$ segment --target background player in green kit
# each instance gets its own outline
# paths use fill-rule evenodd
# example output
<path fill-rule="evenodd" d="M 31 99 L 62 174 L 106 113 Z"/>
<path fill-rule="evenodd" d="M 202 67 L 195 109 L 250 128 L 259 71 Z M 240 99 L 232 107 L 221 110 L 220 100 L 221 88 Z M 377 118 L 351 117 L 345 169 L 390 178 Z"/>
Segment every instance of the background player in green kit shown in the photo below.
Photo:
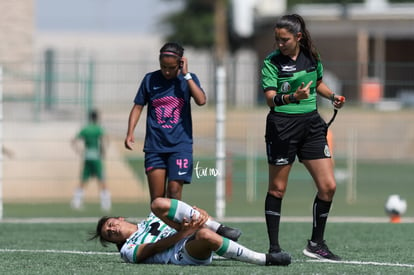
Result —
<path fill-rule="evenodd" d="M 116 244 L 123 260 L 128 263 L 151 264 L 198 265 L 207 265 L 211 263 L 213 252 L 223 257 L 249 263 L 260 265 L 290 265 L 290 258 L 283 254 L 261 253 L 251 250 L 236 242 L 239 235 L 237 230 L 227 231 L 223 234 L 219 234 L 221 224 L 211 219 L 206 211 L 189 205 L 182 201 L 166 198 L 158 197 L 151 202 L 151 212 L 147 218 L 137 224 L 129 222 L 121 217 L 102 217 L 98 222 L 93 239 L 98 237 L 103 245 L 107 242 Z"/>
<path fill-rule="evenodd" d="M 80 131 L 72 141 L 72 144 L 76 152 L 83 155 L 83 167 L 81 175 L 81 181 L 79 186 L 75 191 L 71 204 L 72 208 L 77 209 L 82 208 L 83 203 L 84 189 L 86 182 L 92 177 L 96 177 L 100 187 L 100 191 L 101 209 L 105 211 L 109 211 L 111 207 L 111 200 L 110 193 L 106 186 L 105 179 L 103 161 L 104 153 L 104 149 L 107 143 L 103 127 L 99 123 L 98 112 L 94 110 L 89 113 L 89 123 L 84 127 Z"/>
<path fill-rule="evenodd" d="M 323 81 L 323 67 L 302 17 L 296 14 L 282 16 L 277 22 L 274 30 L 277 49 L 265 58 L 262 69 L 262 86 L 267 104 L 270 108 L 266 123 L 266 132 L 265 137 L 269 170 L 269 180 L 268 191 L 265 201 L 265 215 L 270 247 L 269 252 L 287 253 L 281 250 L 278 239 L 282 200 L 286 191 L 289 173 L 296 157 L 303 163 L 313 178 L 317 189 L 312 209 L 313 213 L 313 225 L 311 238 L 303 252 L 306 256 L 319 259 L 340 260 L 340 258 L 329 250 L 324 240 L 325 227 L 336 187 L 331 156 L 326 137 L 327 131 L 327 125 L 317 112 L 317 94 L 330 100 L 335 108 L 341 108 L 344 102 L 343 97 L 337 95 L 330 90 Z"/>

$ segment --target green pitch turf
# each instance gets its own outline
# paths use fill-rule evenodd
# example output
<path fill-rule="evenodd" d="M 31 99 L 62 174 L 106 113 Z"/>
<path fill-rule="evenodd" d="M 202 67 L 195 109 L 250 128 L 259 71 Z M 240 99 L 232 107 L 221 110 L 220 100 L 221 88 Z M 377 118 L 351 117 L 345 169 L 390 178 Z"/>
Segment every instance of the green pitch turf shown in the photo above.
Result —
<path fill-rule="evenodd" d="M 102 213 L 97 203 L 87 203 L 83 212 L 70 209 L 69 201 L 58 203 L 39 203 L 35 204 L 9 203 L 4 204 L 4 221 L 0 223 L 0 274 L 210 274 L 393 274 L 414 274 L 414 261 L 412 255 L 412 247 L 414 243 L 414 223 L 391 224 L 387 223 L 340 223 L 328 222 L 326 235 L 327 243 L 332 250 L 344 259 L 340 263 L 323 263 L 306 258 L 301 252 L 310 234 L 311 226 L 310 222 L 282 222 L 280 235 L 282 247 L 293 255 L 293 263 L 288 267 L 264 267 L 220 259 L 215 260 L 211 266 L 203 267 L 192 267 L 149 265 L 134 265 L 122 263 L 114 247 L 102 248 L 99 243 L 86 241 L 89 233 L 95 226 L 90 217 L 94 220 L 105 214 L 129 217 L 144 217 L 148 212 L 148 202 L 115 202 L 110 213 Z M 347 186 L 345 181 L 339 181 L 330 219 L 352 216 L 385 218 L 384 206 L 387 196 L 396 193 L 406 197 L 408 204 L 407 214 L 402 218 L 412 218 L 414 214 L 410 195 L 414 193 L 414 186 L 412 182 L 412 163 L 371 163 L 359 161 L 357 165 L 357 181 L 355 202 L 347 202 Z M 246 190 L 247 176 L 246 159 L 234 157 L 231 163 L 231 174 L 226 205 L 226 217 L 258 217 L 263 219 L 263 207 L 267 184 L 267 166 L 263 159 L 257 160 L 255 168 L 255 185 L 249 201 Z M 282 217 L 311 217 L 311 206 L 315 193 L 311 178 L 298 162 L 293 168 L 282 210 Z M 204 208 L 214 216 L 215 210 L 215 176 L 205 176 L 198 178 L 194 176 L 193 184 L 184 187 L 183 196 L 188 203 Z M 231 223 L 244 231 L 240 243 L 259 251 L 267 251 L 267 239 L 265 223 Z M 143 162 L 139 158 L 130 161 L 138 177 L 142 177 Z M 199 163 L 205 167 L 215 167 L 214 161 L 202 158 Z M 57 222 L 56 218 L 70 218 L 70 223 Z M 345 165 L 339 161 L 336 166 L 342 169 Z M 49 218 L 40 222 L 39 218 Z M 15 217 L 20 220 L 11 222 Z"/>
<path fill-rule="evenodd" d="M 281 244 L 286 251 L 290 252 L 293 258 L 292 264 L 287 267 L 270 267 L 247 264 L 219 258 L 214 260 L 211 266 L 189 266 L 141 265 L 126 264 L 122 262 L 114 246 L 105 248 L 95 241 L 87 241 L 90 231 L 94 230 L 95 224 L 91 222 L 82 222 L 60 223 L 50 221 L 46 223 L 32 223 L 4 222 L 0 223 L 0 274 L 7 274 L 188 274 L 324 274 L 414 274 L 414 261 L 412 255 L 412 246 L 414 242 L 414 224 L 364 223 L 328 223 L 326 237 L 328 244 L 333 251 L 342 257 L 343 261 L 335 263 L 325 263 L 312 260 L 303 256 L 301 252 L 310 233 L 310 223 L 299 223 L 286 222 L 281 224 Z M 229 223 L 243 230 L 243 234 L 239 241 L 250 248 L 260 251 L 267 251 L 267 239 L 264 223 Z"/>
<path fill-rule="evenodd" d="M 414 194 L 414 184 L 412 184 L 412 172 L 414 164 L 405 162 L 378 162 L 358 161 L 356 165 L 355 182 L 355 196 L 350 201 L 349 194 L 348 178 L 337 176 L 337 189 L 331 214 L 338 216 L 366 216 L 385 217 L 384 206 L 389 194 L 399 194 L 407 200 L 408 206 L 405 215 L 409 217 L 414 217 L 414 207 L 410 207 L 414 202 L 408 194 Z M 227 195 L 226 208 L 226 216 L 263 216 L 264 200 L 267 191 L 268 177 L 268 167 L 265 158 L 257 158 L 254 163 L 253 171 L 254 177 L 250 179 L 248 173 L 248 160 L 243 156 L 234 156 L 227 162 L 227 171 L 229 175 L 226 179 L 226 191 Z M 310 216 L 312 203 L 316 192 L 312 178 L 302 164 L 296 162 L 291 171 L 286 195 L 283 201 L 283 215 L 290 216 Z M 194 172 L 192 185 L 184 186 L 183 197 L 188 202 L 204 208 L 211 213 L 215 212 L 216 178 L 209 173 L 205 176 L 198 176 Z M 145 182 L 145 176 L 142 172 L 144 164 L 142 159 L 131 159 L 130 164 L 138 176 Z M 200 167 L 209 168 L 216 167 L 213 159 L 195 157 L 195 161 Z M 336 163 L 336 173 L 341 172 L 346 174 L 347 166 L 346 160 L 338 159 Z"/>
<path fill-rule="evenodd" d="M 414 194 L 414 184 L 412 184 L 412 172 L 414 164 L 403 162 L 384 163 L 359 161 L 357 165 L 355 195 L 353 202 L 348 200 L 348 184 L 346 179 L 337 179 L 337 189 L 330 215 L 344 217 L 377 217 L 386 218 L 384 206 L 389 194 L 399 194 L 407 200 L 408 207 L 404 217 L 414 217 L 414 208 L 411 194 Z M 227 179 L 226 216 L 263 217 L 264 200 L 267 188 L 267 165 L 265 159 L 257 159 L 255 163 L 254 182 L 249 188 L 248 184 L 252 183 L 248 176 L 247 159 L 240 157 L 234 156 L 229 164 L 228 170 L 230 175 Z M 301 163 L 295 163 L 290 176 L 286 195 L 283 201 L 282 216 L 293 216 L 310 217 L 312 203 L 316 193 L 313 181 Z M 34 204 L 16 203 L 5 203 L 3 218 L 69 217 L 89 217 L 99 216 L 103 214 L 96 203 L 86 203 L 84 211 L 75 211 L 69 208 L 69 201 L 57 203 L 38 203 Z M 187 203 L 206 209 L 213 217 L 215 213 L 216 178 L 211 175 L 197 177 L 194 172 L 192 184 L 184 186 L 183 197 Z M 126 202 L 114 201 L 112 210 L 109 214 L 130 217 L 141 217 L 146 215 L 149 208 L 148 201 Z M 143 172 L 143 158 L 129 159 L 130 165 L 142 182 L 146 184 L 145 174 Z M 212 159 L 204 158 L 197 158 L 201 167 L 215 168 L 215 164 Z M 346 167 L 345 161 L 336 161 L 337 171 L 343 171 Z"/>

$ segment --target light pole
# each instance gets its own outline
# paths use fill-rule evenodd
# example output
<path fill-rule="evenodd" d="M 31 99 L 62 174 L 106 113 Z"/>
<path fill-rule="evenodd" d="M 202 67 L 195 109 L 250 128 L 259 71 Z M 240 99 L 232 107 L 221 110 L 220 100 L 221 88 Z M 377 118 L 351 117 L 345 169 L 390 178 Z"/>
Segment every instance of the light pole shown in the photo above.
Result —
<path fill-rule="evenodd" d="M 216 87 L 216 167 L 219 172 L 216 179 L 216 217 L 219 219 L 225 217 L 225 185 L 226 171 L 225 167 L 226 159 L 225 133 L 226 107 L 226 71 L 224 61 L 228 49 L 227 26 L 227 6 L 225 0 L 215 0 L 215 14 L 214 18 L 215 32 L 215 65 Z"/>

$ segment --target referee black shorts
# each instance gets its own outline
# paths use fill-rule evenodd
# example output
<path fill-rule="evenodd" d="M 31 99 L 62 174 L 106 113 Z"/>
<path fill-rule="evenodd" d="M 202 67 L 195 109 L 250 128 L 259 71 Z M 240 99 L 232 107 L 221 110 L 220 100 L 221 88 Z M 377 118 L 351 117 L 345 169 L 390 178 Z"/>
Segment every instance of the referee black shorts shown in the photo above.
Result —
<path fill-rule="evenodd" d="M 267 117 L 265 138 L 268 163 L 274 165 L 282 165 L 291 164 L 295 161 L 295 157 L 298 156 L 299 161 L 326 158 L 331 158 L 331 154 L 328 146 L 326 137 L 328 128 L 326 123 L 315 109 L 313 112 L 304 114 L 287 114 L 270 111 Z"/>

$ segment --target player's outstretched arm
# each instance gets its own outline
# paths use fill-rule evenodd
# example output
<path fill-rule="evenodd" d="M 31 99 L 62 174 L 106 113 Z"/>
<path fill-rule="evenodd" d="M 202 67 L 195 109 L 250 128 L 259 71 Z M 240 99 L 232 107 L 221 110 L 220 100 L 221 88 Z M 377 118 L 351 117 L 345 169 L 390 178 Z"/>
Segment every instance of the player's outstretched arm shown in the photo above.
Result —
<path fill-rule="evenodd" d="M 133 150 L 133 145 L 135 141 L 134 138 L 134 131 L 139 119 L 142 112 L 143 106 L 141 105 L 134 104 L 130 112 L 128 123 L 127 135 L 126 136 L 124 144 L 126 148 L 126 149 Z"/>

